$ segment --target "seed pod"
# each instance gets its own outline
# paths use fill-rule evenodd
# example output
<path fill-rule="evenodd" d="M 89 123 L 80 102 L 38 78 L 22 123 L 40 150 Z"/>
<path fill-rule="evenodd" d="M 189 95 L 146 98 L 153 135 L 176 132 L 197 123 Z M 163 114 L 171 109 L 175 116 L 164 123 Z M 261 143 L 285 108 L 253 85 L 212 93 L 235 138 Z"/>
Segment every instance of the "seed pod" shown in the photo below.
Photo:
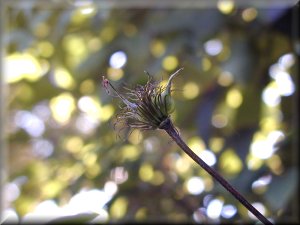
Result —
<path fill-rule="evenodd" d="M 172 97 L 171 96 L 171 91 L 172 81 L 175 77 L 183 68 L 181 68 L 178 70 L 170 76 L 170 77 L 164 91 L 161 94 L 161 98 L 163 102 L 163 103 L 166 107 L 166 114 L 169 114 L 173 112 L 175 108 L 174 107 L 174 101 Z"/>
<path fill-rule="evenodd" d="M 184 68 L 181 68 L 171 75 L 166 86 L 164 87 L 159 86 L 155 83 L 147 72 L 149 79 L 145 85 L 138 85 L 135 89 L 126 88 L 126 94 L 124 95 L 118 92 L 114 87 L 109 81 L 109 80 L 103 77 L 103 86 L 106 90 L 108 94 L 114 97 L 121 99 L 124 104 L 121 106 L 121 110 L 117 117 L 116 121 L 122 123 L 126 124 L 129 128 L 145 130 L 153 130 L 161 127 L 162 124 L 169 118 L 170 114 L 174 109 L 174 103 L 171 96 L 171 87 L 173 78 Z M 111 89 L 114 93 L 109 93 Z"/>

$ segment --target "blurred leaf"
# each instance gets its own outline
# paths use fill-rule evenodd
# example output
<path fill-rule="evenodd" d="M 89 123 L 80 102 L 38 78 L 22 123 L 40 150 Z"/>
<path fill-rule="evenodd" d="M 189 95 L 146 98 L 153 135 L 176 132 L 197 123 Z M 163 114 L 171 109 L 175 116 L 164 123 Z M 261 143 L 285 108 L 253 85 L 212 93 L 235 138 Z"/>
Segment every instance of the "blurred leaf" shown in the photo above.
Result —
<path fill-rule="evenodd" d="M 75 224 L 86 223 L 90 222 L 99 215 L 96 213 L 80 213 L 80 214 L 69 216 L 61 217 L 50 221 L 45 224 Z"/>
<path fill-rule="evenodd" d="M 267 201 L 269 206 L 274 210 L 284 209 L 288 203 L 294 195 L 296 188 L 297 190 L 299 175 L 299 169 L 294 167 L 295 168 L 291 168 L 285 172 L 284 176 L 281 176 L 273 177 L 272 181 L 265 195 L 265 197 Z"/>

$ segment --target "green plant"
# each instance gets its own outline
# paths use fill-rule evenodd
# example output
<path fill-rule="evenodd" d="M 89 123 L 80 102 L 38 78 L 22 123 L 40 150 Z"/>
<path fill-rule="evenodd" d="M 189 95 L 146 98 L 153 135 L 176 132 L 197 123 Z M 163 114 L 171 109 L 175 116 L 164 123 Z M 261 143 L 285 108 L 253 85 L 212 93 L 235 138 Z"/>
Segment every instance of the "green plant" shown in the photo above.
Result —
<path fill-rule="evenodd" d="M 179 133 L 173 124 L 169 114 L 173 111 L 173 104 L 171 96 L 172 79 L 184 68 L 181 68 L 171 75 L 166 86 L 163 87 L 153 81 L 150 75 L 147 72 L 149 79 L 145 86 L 139 85 L 134 89 L 125 88 L 127 92 L 124 96 L 116 90 L 109 80 L 103 76 L 103 87 L 106 89 L 107 93 L 111 95 L 109 89 L 111 88 L 116 94 L 114 97 L 120 98 L 124 104 L 121 108 L 120 112 L 117 116 L 117 123 L 121 122 L 131 129 L 153 130 L 158 129 L 165 130 L 172 139 L 176 142 L 179 147 L 207 172 L 213 177 L 242 204 L 264 224 L 273 224 L 266 218 L 245 199 L 239 192 L 220 175 L 217 171 L 212 168 L 193 152 L 182 139 Z"/>

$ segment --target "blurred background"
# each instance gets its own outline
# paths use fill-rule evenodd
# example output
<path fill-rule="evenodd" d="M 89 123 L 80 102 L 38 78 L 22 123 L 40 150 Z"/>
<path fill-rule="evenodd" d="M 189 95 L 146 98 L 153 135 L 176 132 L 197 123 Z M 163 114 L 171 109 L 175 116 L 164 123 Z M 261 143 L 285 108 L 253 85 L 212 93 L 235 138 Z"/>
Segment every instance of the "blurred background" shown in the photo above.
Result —
<path fill-rule="evenodd" d="M 274 222 L 299 222 L 298 205 L 298 166 L 297 115 L 298 67 L 299 36 L 295 37 L 296 25 L 296 1 L 276 1 L 272 4 L 237 4 L 238 1 L 223 0 L 219 1 L 185 1 L 173 3 L 169 1 L 63 1 L 2 1 L 2 27 L 1 36 L 3 56 L 2 63 L 2 102 L 1 109 L 6 115 L 1 121 L 5 143 L 1 145 L 2 174 L 5 179 L 2 186 L 2 219 L 10 222 L 47 221 L 74 214 L 74 221 L 93 222 L 160 222 L 227 223 L 256 222 L 255 218 L 230 194 L 189 158 L 164 132 L 159 130 L 143 132 L 136 130 L 128 137 L 118 137 L 118 132 L 113 128 L 114 117 L 119 110 L 119 102 L 106 94 L 101 85 L 101 76 L 105 74 L 120 91 L 125 84 L 131 87 L 148 81 L 144 71 L 148 71 L 155 79 L 165 84 L 170 74 L 181 67 L 185 68 L 174 81 L 175 112 L 171 116 L 186 143 L 205 161 L 217 170 L 263 214 Z"/>

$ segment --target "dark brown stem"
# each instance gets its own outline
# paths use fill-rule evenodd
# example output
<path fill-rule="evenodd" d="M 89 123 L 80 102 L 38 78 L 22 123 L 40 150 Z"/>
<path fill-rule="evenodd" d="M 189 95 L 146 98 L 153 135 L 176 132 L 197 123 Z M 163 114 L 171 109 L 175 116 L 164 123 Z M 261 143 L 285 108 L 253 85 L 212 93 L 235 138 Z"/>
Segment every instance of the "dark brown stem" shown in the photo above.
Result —
<path fill-rule="evenodd" d="M 185 143 L 181 138 L 174 126 L 169 118 L 166 119 L 166 120 L 161 123 L 160 129 L 161 129 L 165 130 L 178 145 L 183 151 L 187 154 L 198 164 L 207 172 L 213 177 L 226 189 L 242 204 L 264 224 L 272 224 L 269 220 L 265 218 L 262 214 L 249 203 L 241 194 L 222 177 L 219 173 L 208 165 L 191 150 Z"/>

